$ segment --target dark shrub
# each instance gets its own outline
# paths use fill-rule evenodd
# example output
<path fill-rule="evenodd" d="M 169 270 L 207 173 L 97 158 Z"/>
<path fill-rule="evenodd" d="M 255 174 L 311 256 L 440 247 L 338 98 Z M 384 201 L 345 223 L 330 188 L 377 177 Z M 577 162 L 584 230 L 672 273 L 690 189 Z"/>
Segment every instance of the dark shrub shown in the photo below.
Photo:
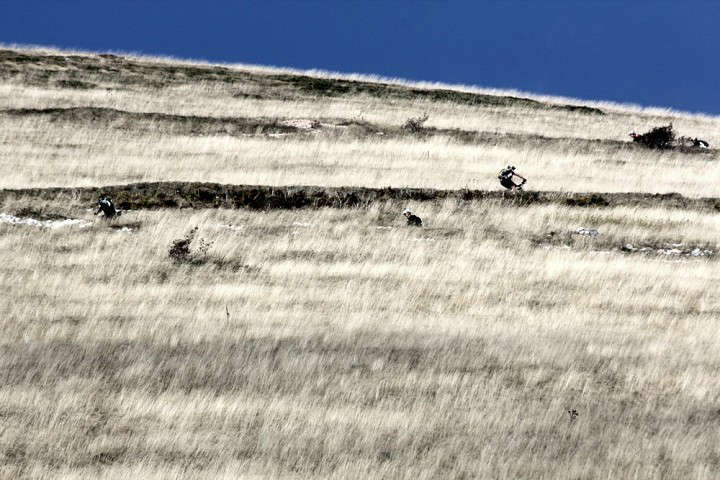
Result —
<path fill-rule="evenodd" d="M 417 133 L 423 131 L 423 124 L 429 119 L 429 115 L 426 113 L 422 116 L 418 117 L 414 117 L 408 118 L 404 124 L 403 124 L 402 128 L 408 130 L 413 133 Z"/>
<path fill-rule="evenodd" d="M 170 258 L 176 261 L 181 262 L 189 260 L 191 252 L 190 250 L 190 246 L 199 227 L 195 227 L 189 231 L 184 238 L 174 240 L 172 243 L 168 253 Z"/>
<path fill-rule="evenodd" d="M 650 131 L 640 135 L 633 134 L 633 142 L 639 143 L 649 148 L 660 149 L 669 149 L 673 148 L 675 140 L 675 134 L 671 123 L 668 126 L 656 127 Z"/>

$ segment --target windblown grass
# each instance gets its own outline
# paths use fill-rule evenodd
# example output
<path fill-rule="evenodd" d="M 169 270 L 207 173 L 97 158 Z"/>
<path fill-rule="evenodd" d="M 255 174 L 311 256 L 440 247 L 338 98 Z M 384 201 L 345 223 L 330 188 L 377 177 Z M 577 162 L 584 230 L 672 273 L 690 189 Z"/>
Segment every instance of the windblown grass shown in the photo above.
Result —
<path fill-rule="evenodd" d="M 364 210 L 137 212 L 120 219 L 137 229 L 128 235 L 99 222 L 92 228 L 55 231 L 1 225 L 0 285 L 9 300 L 2 305 L 2 462 L 5 475 L 113 478 L 126 476 L 181 475 L 214 477 L 244 472 L 275 476 L 356 478 L 360 476 L 405 478 L 524 477 L 540 478 L 689 476 L 709 477 L 718 471 L 716 354 L 719 340 L 713 333 L 720 303 L 706 286 L 718 280 L 716 260 L 623 254 L 617 247 L 625 241 L 702 244 L 716 249 L 720 225 L 714 215 L 652 209 L 573 209 L 559 206 L 508 208 L 492 203 L 418 205 L 428 228 L 405 228 L 397 205 L 383 204 Z M 174 263 L 167 256 L 168 245 L 197 224 L 199 236 L 215 242 L 201 264 Z M 550 225 L 561 236 L 580 224 L 596 226 L 602 234 L 594 239 L 566 236 L 561 243 L 544 242 Z M 579 417 L 571 422 L 565 410 L 578 409 Z"/>
<path fill-rule="evenodd" d="M 720 467 L 717 317 L 720 307 L 715 291 L 720 220 L 709 211 L 630 207 L 510 206 L 507 201 L 376 203 L 365 209 L 129 211 L 113 224 L 97 220 L 90 228 L 49 229 L 0 223 L 0 328 L 0 475 L 9 478 L 234 478 L 238 477 L 343 478 L 717 478 Z M 91 186 L 157 180 L 279 185 L 298 184 L 492 189 L 500 167 L 513 163 L 528 178 L 530 190 L 676 192 L 689 196 L 717 196 L 718 150 L 700 154 L 640 150 L 628 142 L 627 132 L 672 122 L 678 133 L 720 142 L 719 118 L 601 104 L 604 114 L 537 103 L 508 98 L 476 99 L 443 91 L 431 98 L 411 91 L 428 85 L 344 85 L 295 78 L 271 69 L 208 66 L 165 59 L 99 57 L 52 50 L 20 50 L 21 55 L 0 51 L 0 99 L 5 109 L 101 107 L 134 114 L 50 116 L 33 112 L 0 112 L 0 187 Z M 29 202 L 18 196 L 5 201 L 0 210 L 22 216 L 90 218 L 92 204 L 48 198 Z M 213 246 L 184 259 L 169 259 L 169 246 L 194 227 Z M 427 111 L 429 132 L 398 133 L 402 123 Z M 656 249 L 677 245 L 712 252 L 711 256 L 661 255 Z M 407 228 L 399 212 L 407 206 L 423 218 L 426 228 Z M 293 125 L 321 123 L 321 127 L 264 131 L 289 119 Z M 570 233 L 581 226 L 599 229 L 598 237 Z M 646 253 L 621 251 L 626 243 L 654 249 Z M 242 130 L 255 121 L 257 131 Z"/>
<path fill-rule="evenodd" d="M 360 136 L 335 132 L 328 137 L 321 131 L 275 137 L 263 133 L 244 135 L 179 135 L 134 131 L 132 127 L 95 129 L 92 124 L 76 125 L 34 117 L 25 119 L 0 115 L 0 162 L 5 173 L 0 182 L 0 187 L 85 186 L 147 181 L 204 181 L 224 183 L 281 185 L 298 184 L 332 186 L 415 187 L 500 189 L 495 175 L 502 165 L 515 164 L 529 180 L 528 188 L 536 190 L 599 192 L 635 191 L 653 193 L 677 192 L 691 196 L 715 196 L 720 174 L 716 154 L 659 153 L 630 146 L 626 149 L 569 139 L 544 145 L 530 139 L 525 143 L 522 138 L 501 144 L 464 144 L 445 136 L 385 138 L 379 135 Z"/>
<path fill-rule="evenodd" d="M 629 142 L 628 132 L 671 122 L 680 134 L 699 136 L 714 146 L 720 143 L 718 119 L 714 117 L 646 114 L 632 110 L 611 110 L 602 115 L 537 108 L 509 100 L 495 104 L 470 105 L 457 102 L 406 97 L 386 98 L 364 94 L 330 95 L 314 94 L 260 73 L 247 73 L 236 82 L 225 82 L 222 74 L 200 82 L 174 72 L 169 64 L 144 61 L 133 66 L 132 84 L 114 83 L 117 75 L 104 71 L 110 67 L 122 72 L 123 63 L 82 70 L 82 61 L 75 59 L 77 67 L 59 66 L 42 56 L 36 61 L 34 83 L 19 74 L 0 84 L 0 98 L 7 109 L 30 109 L 100 107 L 131 112 L 176 115 L 191 121 L 193 116 L 254 119 L 263 122 L 303 119 L 319 121 L 325 127 L 300 134 L 275 134 L 264 128 L 245 133 L 184 133 L 168 128 L 161 119 L 145 120 L 140 116 L 96 123 L 90 119 L 63 120 L 30 113 L 24 115 L 0 113 L 0 165 L 6 173 L 0 181 L 0 187 L 77 186 L 143 181 L 177 180 L 284 185 L 290 184 L 498 188 L 495 177 L 498 168 L 514 163 L 531 180 L 527 187 L 538 190 L 675 192 L 693 196 L 712 196 L 720 176 L 717 151 L 703 154 L 667 153 L 638 149 Z M 504 141 L 460 141 L 452 134 L 407 136 L 383 135 L 424 111 L 430 115 L 425 127 L 476 135 L 513 134 Z M 377 133 L 360 134 L 347 123 L 371 124 Z M 62 88 L 62 82 L 84 82 L 93 88 Z M 21 63 L 15 65 L 19 72 L 31 71 Z M 559 140 L 538 142 L 537 136 Z M 155 85 L 170 78 L 167 87 Z"/>

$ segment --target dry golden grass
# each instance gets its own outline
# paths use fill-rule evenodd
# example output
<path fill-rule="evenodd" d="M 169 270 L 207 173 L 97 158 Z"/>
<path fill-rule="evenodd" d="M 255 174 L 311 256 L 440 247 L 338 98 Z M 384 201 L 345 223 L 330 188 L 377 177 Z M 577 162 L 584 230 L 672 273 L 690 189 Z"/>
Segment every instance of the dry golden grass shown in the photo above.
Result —
<path fill-rule="evenodd" d="M 0 327 L 0 478 L 27 478 L 717 478 L 720 468 L 720 387 L 715 379 L 720 352 L 716 323 L 720 309 L 716 291 L 720 220 L 713 212 L 650 208 L 574 208 L 555 205 L 513 207 L 500 201 L 466 202 L 444 201 L 408 205 L 426 221 L 424 229 L 408 228 L 399 213 L 405 205 L 381 202 L 365 209 L 272 211 L 220 210 L 130 211 L 113 223 L 96 220 L 92 227 L 54 230 L 0 223 Z M 1 67 L 0 99 L 6 108 L 105 107 L 124 111 L 243 118 L 319 119 L 326 127 L 288 135 L 167 133 L 164 124 L 53 119 L 36 114 L 0 114 L 0 187 L 103 185 L 148 180 L 185 180 L 233 183 L 497 188 L 495 174 L 506 163 L 517 164 L 536 190 L 678 192 L 692 196 L 716 194 L 718 154 L 657 153 L 617 144 L 630 131 L 672 121 L 678 131 L 720 142 L 717 118 L 604 105 L 606 116 L 515 106 L 471 106 L 448 102 L 353 95 L 317 96 L 250 82 L 192 81 L 160 87 L 149 81 L 120 85 L 93 71 L 80 73 L 53 60 L 35 70 L 53 72 L 42 85 L 27 66 L 9 76 L 7 64 Z M 427 110 L 431 127 L 518 134 L 509 141 L 462 142 L 447 132 L 430 136 L 364 134 L 339 125 L 354 118 L 388 129 Z M 185 263 L 168 258 L 168 246 L 195 226 L 212 247 Z M 89 219 L 92 205 L 44 203 L 38 207 L 15 200 L 0 204 L 0 213 L 31 209 Z M 655 248 L 677 245 L 716 252 L 708 258 L 620 251 L 626 243 Z M 95 84 L 87 90 L 56 87 L 57 78 Z M 582 225 L 602 232 L 592 239 L 570 233 Z M 171 69 L 179 63 L 164 59 L 158 63 Z"/>
<path fill-rule="evenodd" d="M 144 181 L 180 180 L 283 185 L 292 184 L 437 187 L 442 188 L 498 188 L 495 175 L 503 165 L 516 164 L 530 179 L 529 188 L 537 190 L 674 192 L 692 196 L 713 196 L 720 176 L 718 153 L 695 155 L 622 148 L 615 144 L 587 144 L 584 139 L 627 142 L 630 130 L 645 131 L 651 127 L 672 122 L 679 134 L 698 136 L 717 146 L 720 142 L 720 119 L 713 117 L 642 111 L 612 107 L 603 116 L 518 106 L 475 106 L 426 99 L 380 98 L 364 94 L 314 97 L 297 90 L 282 90 L 267 79 L 246 83 L 183 80 L 162 88 L 137 83 L 133 85 L 113 84 L 111 76 L 100 76 L 93 70 L 85 74 L 48 65 L 48 75 L 98 82 L 97 88 L 77 89 L 28 85 L 12 79 L 0 85 L 0 98 L 7 108 L 103 107 L 133 112 L 154 112 L 187 116 L 327 119 L 333 125 L 342 120 L 361 119 L 376 125 L 400 127 L 406 119 L 425 111 L 429 114 L 428 127 L 517 134 L 519 138 L 505 143 L 463 144 L 442 135 L 425 138 L 394 138 L 342 135 L 343 128 L 325 128 L 322 132 L 276 137 L 261 133 L 241 136 L 219 135 L 204 136 L 160 134 L 123 125 L 51 121 L 40 116 L 0 116 L 0 167 L 5 171 L 0 187 L 53 186 L 77 186 Z M 528 134 L 568 140 L 538 145 Z M 145 58 L 139 65 L 156 65 Z"/>
<path fill-rule="evenodd" d="M 496 203 L 422 205 L 426 229 L 405 228 L 395 204 L 375 205 L 369 209 L 272 212 L 221 211 L 130 213 L 118 224 L 137 228 L 133 233 L 122 233 L 99 220 L 92 228 L 51 231 L 0 225 L 2 249 L 0 284 L 8 300 L 3 306 L 2 464 L 6 475 L 79 478 L 217 477 L 247 474 L 296 477 L 488 478 L 669 477 L 711 478 L 718 470 L 718 384 L 714 381 L 720 339 L 713 333 L 720 303 L 708 286 L 719 279 L 715 260 L 621 253 L 614 248 L 629 240 L 639 245 L 666 241 L 715 247 L 720 225 L 715 216 L 645 209 L 585 210 L 553 206 L 512 209 Z M 195 224 L 213 246 L 196 264 L 176 264 L 167 257 L 168 245 Z M 594 239 L 568 235 L 578 224 L 597 226 L 602 234 Z M 543 243 L 549 225 L 565 240 L 560 244 Z M 577 409 L 580 416 L 571 423 L 566 410 Z"/>
<path fill-rule="evenodd" d="M 42 119 L 14 119 L 0 116 L 0 164 L 6 173 L 0 181 L 2 188 L 103 185 L 142 181 L 207 181 L 223 183 L 284 185 L 373 186 L 498 189 L 496 174 L 503 165 L 514 164 L 530 179 L 529 188 L 535 190 L 620 192 L 631 191 L 654 193 L 678 192 L 690 196 L 715 196 L 720 174 L 716 154 L 661 153 L 637 149 L 615 151 L 601 144 L 592 147 L 570 140 L 540 148 L 536 144 L 496 145 L 463 144 L 443 136 L 382 139 L 339 134 L 329 136 L 314 132 L 277 138 L 266 134 L 243 136 L 215 135 L 211 136 L 165 135 L 121 129 L 96 129 L 91 126 L 64 125 Z"/>

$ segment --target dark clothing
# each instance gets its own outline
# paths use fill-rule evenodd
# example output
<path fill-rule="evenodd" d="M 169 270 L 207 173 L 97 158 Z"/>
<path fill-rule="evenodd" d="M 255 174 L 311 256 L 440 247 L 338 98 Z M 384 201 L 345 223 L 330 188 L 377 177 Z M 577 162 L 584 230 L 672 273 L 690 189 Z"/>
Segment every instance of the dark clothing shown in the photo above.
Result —
<path fill-rule="evenodd" d="M 407 225 L 417 226 L 421 227 L 423 225 L 420 217 L 410 214 L 407 218 Z"/>
<path fill-rule="evenodd" d="M 106 197 L 102 197 L 98 202 L 98 210 L 96 214 L 102 211 L 106 219 L 111 219 L 121 214 L 116 210 L 114 205 L 110 199 Z"/>
<path fill-rule="evenodd" d="M 505 178 L 501 177 L 500 180 L 501 185 L 507 189 L 511 189 L 515 187 L 516 186 L 514 182 L 513 182 L 511 178 Z"/>

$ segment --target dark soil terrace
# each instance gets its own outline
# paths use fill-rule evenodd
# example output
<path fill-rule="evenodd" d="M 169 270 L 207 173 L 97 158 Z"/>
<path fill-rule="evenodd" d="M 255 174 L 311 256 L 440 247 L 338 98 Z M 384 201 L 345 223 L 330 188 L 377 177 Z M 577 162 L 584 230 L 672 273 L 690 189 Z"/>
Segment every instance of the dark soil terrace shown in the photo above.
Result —
<path fill-rule="evenodd" d="M 365 207 L 375 202 L 392 201 L 408 201 L 419 202 L 455 199 L 459 201 L 494 200 L 518 206 L 553 203 L 575 207 L 656 207 L 701 210 L 720 210 L 720 197 L 690 198 L 676 193 L 664 194 L 632 193 L 570 193 L 546 191 L 531 191 L 516 193 L 482 190 L 446 190 L 415 188 L 390 188 L 238 185 L 225 185 L 214 183 L 184 182 L 158 182 L 96 187 L 72 188 L 68 187 L 12 189 L 0 190 L 0 204 L 10 201 L 22 204 L 41 202 L 48 204 L 81 204 L 94 205 L 101 194 L 109 195 L 120 209 L 205 208 L 229 208 L 272 209 Z"/>

